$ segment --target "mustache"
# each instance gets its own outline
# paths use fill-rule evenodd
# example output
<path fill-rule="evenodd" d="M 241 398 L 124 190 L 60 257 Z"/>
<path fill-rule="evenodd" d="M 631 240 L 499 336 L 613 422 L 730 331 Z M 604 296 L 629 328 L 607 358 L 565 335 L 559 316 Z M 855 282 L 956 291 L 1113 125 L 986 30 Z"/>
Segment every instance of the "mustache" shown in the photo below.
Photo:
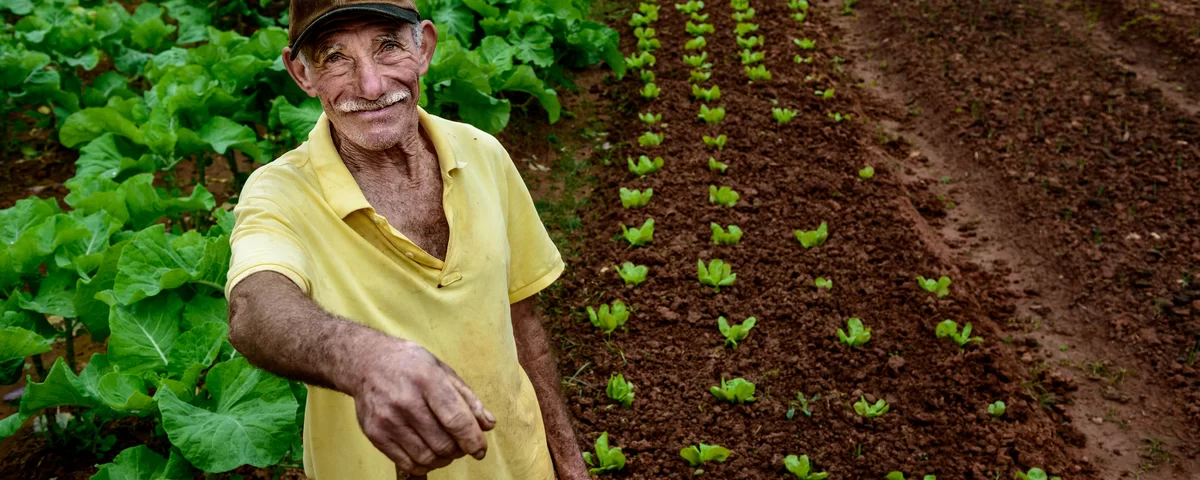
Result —
<path fill-rule="evenodd" d="M 377 110 L 388 107 L 394 104 L 408 99 L 412 95 L 406 90 L 396 90 L 384 94 L 377 99 L 368 101 L 364 100 L 349 100 L 336 104 L 334 108 L 343 113 L 348 113 Z"/>

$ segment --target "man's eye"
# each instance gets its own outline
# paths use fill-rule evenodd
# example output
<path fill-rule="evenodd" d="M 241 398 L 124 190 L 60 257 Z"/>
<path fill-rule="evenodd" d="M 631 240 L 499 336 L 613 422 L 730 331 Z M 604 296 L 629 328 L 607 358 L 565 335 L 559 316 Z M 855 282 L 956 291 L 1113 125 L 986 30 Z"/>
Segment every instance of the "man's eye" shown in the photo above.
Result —
<path fill-rule="evenodd" d="M 325 58 L 324 63 L 334 63 L 344 59 L 343 55 L 335 53 L 336 54 L 331 54 Z"/>
<path fill-rule="evenodd" d="M 383 49 L 386 51 L 390 50 L 394 50 L 399 48 L 399 44 L 392 42 L 388 42 L 383 45 Z"/>

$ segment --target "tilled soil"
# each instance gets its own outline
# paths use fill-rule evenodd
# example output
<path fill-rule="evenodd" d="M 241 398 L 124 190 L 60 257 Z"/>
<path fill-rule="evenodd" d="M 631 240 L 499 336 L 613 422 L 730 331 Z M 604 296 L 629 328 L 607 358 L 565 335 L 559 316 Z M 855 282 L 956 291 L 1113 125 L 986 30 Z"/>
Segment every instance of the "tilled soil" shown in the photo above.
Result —
<path fill-rule="evenodd" d="M 713 478 L 778 478 L 784 475 L 783 456 L 805 454 L 836 478 L 881 478 L 890 471 L 955 478 L 1010 478 L 1015 470 L 1039 467 L 1079 479 L 1092 470 L 1090 464 L 1067 457 L 1067 443 L 1084 441 L 1046 397 L 1062 398 L 1071 385 L 1043 372 L 1028 373 L 997 324 L 1013 313 L 989 278 L 973 267 L 943 263 L 938 250 L 945 247 L 919 216 L 944 211 L 946 203 L 925 190 L 911 194 L 889 170 L 886 148 L 878 145 L 870 126 L 861 122 L 863 96 L 838 66 L 846 54 L 834 41 L 840 34 L 824 10 L 812 9 L 803 27 L 788 17 L 786 2 L 752 1 L 773 80 L 749 85 L 739 59 L 728 2 L 712 2 L 705 8 L 717 32 L 706 36 L 713 77 L 701 86 L 719 85 L 726 119 L 713 127 L 696 118 L 701 102 L 692 98 L 683 61 L 686 16 L 665 3 L 655 26 L 663 47 L 655 51 L 658 100 L 641 100 L 636 72 L 607 93 L 614 106 L 612 136 L 623 142 L 599 176 L 592 215 L 583 223 L 587 240 L 552 308 L 566 304 L 576 315 L 557 319 L 560 369 L 585 450 L 602 431 L 631 458 L 623 474 L 632 478 L 665 478 L 692 475 L 679 450 L 699 442 L 723 445 L 734 452 L 726 463 L 703 466 Z M 583 308 L 621 300 L 635 309 L 625 329 L 607 337 L 587 321 Z M 757 402 L 739 406 L 720 404 L 707 390 L 723 378 L 743 377 L 757 385 Z M 738 276 L 735 285 L 717 292 L 698 283 L 696 261 L 718 258 L 729 262 Z M 947 318 L 972 323 L 984 342 L 962 349 L 934 335 L 935 324 Z M 737 323 L 753 315 L 759 322 L 736 350 L 725 347 L 716 324 L 718 315 Z M 636 112 L 663 113 L 665 138 L 660 147 L 641 148 L 634 140 L 648 128 L 636 120 Z M 620 373 L 635 385 L 636 399 L 630 411 L 614 405 L 603 392 L 610 375 Z M 869 344 L 852 349 L 838 342 L 836 332 L 851 317 L 860 317 L 873 333 Z M 618 236 L 621 225 L 640 226 L 647 217 L 655 220 L 654 243 L 632 249 Z M 738 225 L 747 233 L 738 246 L 712 246 L 709 222 Z M 664 157 L 664 169 L 640 179 L 626 169 L 625 158 L 642 154 Z M 953 277 L 952 295 L 941 301 L 916 286 L 916 275 Z M 625 288 L 612 266 L 626 261 L 650 266 L 647 282 Z M 893 409 L 881 418 L 858 418 L 850 405 L 861 397 L 886 399 Z M 827 244 L 806 251 L 793 236 L 794 229 L 814 230 L 823 220 L 830 226 Z M 621 209 L 618 188 L 655 189 L 647 208 Z M 709 204 L 708 185 L 731 185 L 742 197 L 733 209 Z M 817 40 L 813 64 L 794 64 L 793 36 Z M 798 411 L 790 421 L 785 414 L 798 392 L 820 396 L 808 418 Z M 700 136 L 726 133 L 730 142 L 718 153 L 705 148 Z M 776 125 L 770 114 L 774 105 L 800 111 L 790 124 Z M 986 405 L 998 399 L 1009 403 L 1009 414 L 997 420 L 986 415 Z M 708 157 L 730 164 L 726 176 L 708 171 Z M 817 275 L 834 280 L 830 294 L 812 286 Z M 877 170 L 873 180 L 860 180 L 855 172 L 871 163 Z M 621 26 L 627 54 L 635 50 L 630 27 Z M 820 100 L 813 90 L 835 88 L 834 99 Z M 826 116 L 835 111 L 856 119 L 839 123 Z"/>

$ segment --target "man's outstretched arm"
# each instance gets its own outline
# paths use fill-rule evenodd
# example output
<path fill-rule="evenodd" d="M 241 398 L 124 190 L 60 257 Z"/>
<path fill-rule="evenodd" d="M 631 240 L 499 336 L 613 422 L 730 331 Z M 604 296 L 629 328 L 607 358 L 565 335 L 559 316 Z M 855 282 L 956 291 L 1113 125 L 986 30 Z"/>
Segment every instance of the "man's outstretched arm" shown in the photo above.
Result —
<path fill-rule="evenodd" d="M 550 349 L 550 345 L 535 306 L 535 297 L 530 297 L 510 306 L 519 361 L 528 376 L 535 390 L 546 430 L 547 440 L 558 478 L 562 480 L 590 479 L 580 452 L 571 420 L 561 395 L 560 377 Z"/>
<path fill-rule="evenodd" d="M 419 345 L 337 317 L 325 311 L 284 275 L 266 271 L 250 275 L 234 287 L 229 297 L 230 341 L 252 364 L 278 375 L 347 394 L 354 398 L 359 421 L 364 433 L 372 443 L 396 463 L 399 470 L 421 476 L 466 454 L 483 459 L 487 446 L 483 431 L 493 429 L 496 421 L 470 389 L 452 369 Z"/>

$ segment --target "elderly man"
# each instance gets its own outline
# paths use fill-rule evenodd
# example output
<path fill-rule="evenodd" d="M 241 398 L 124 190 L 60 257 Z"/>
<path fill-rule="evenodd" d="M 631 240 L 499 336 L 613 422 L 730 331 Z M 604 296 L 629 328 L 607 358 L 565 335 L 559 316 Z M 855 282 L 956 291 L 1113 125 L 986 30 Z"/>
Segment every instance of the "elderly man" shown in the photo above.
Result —
<path fill-rule="evenodd" d="M 300 88 L 321 100 L 324 112 L 304 144 L 257 171 L 247 180 L 237 208 L 227 295 L 230 300 L 230 340 L 254 365 L 309 385 L 303 440 L 305 472 L 316 480 L 365 480 L 427 475 L 435 479 L 517 479 L 588 478 L 568 416 L 560 398 L 558 376 L 531 296 L 555 281 L 565 266 L 536 213 L 531 197 L 508 154 L 493 137 L 473 127 L 429 115 L 417 106 L 419 78 L 429 67 L 439 35 L 431 22 L 420 19 L 413 1 L 292 0 L 289 47 L 283 50 L 283 62 Z"/>

